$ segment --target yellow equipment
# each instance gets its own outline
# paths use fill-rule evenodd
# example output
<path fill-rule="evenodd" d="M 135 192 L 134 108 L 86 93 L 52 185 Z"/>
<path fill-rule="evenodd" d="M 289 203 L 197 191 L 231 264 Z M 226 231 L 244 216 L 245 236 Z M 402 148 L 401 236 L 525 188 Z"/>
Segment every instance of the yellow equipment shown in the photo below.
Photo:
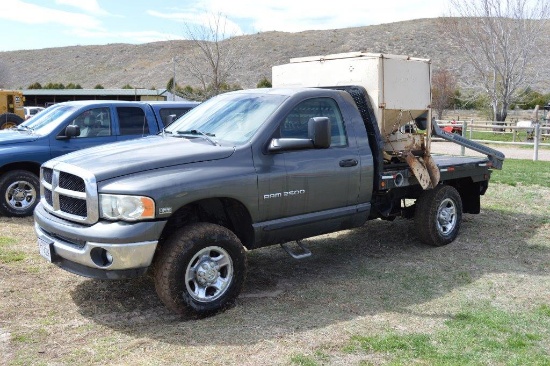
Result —
<path fill-rule="evenodd" d="M 23 122 L 25 117 L 24 106 L 23 108 L 25 99 L 21 91 L 11 90 L 6 90 L 0 89 L 0 129 L 8 129 L 16 126 Z"/>

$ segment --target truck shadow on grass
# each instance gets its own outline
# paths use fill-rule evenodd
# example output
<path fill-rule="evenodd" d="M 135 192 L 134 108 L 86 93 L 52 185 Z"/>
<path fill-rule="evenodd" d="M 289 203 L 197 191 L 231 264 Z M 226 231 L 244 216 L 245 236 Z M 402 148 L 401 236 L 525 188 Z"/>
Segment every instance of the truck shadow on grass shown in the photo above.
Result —
<path fill-rule="evenodd" d="M 550 245 L 527 243 L 538 230 L 548 230 L 548 220 L 543 217 L 491 210 L 485 210 L 479 215 L 465 215 L 459 237 L 454 243 L 444 247 L 429 247 L 417 241 L 413 221 L 403 220 L 388 222 L 378 220 L 369 222 L 362 228 L 305 240 L 313 253 L 312 257 L 299 261 L 292 259 L 277 245 L 248 253 L 248 275 L 243 292 L 234 306 L 222 313 L 203 319 L 177 317 L 165 308 L 157 297 L 151 277 L 125 281 L 85 280 L 72 291 L 72 297 L 81 314 L 100 324 L 135 337 L 149 337 L 163 342 L 179 344 L 248 344 L 299 332 L 317 329 L 365 316 L 386 312 L 408 312 L 407 307 L 440 298 L 455 290 L 469 285 L 492 273 L 521 273 L 527 275 L 547 275 L 550 268 Z"/>

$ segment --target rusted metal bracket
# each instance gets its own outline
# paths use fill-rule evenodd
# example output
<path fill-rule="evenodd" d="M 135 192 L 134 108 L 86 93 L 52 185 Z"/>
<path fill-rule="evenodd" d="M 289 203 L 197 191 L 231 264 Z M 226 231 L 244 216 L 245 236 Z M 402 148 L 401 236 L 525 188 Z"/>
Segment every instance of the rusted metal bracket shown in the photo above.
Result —
<path fill-rule="evenodd" d="M 406 160 L 414 175 L 424 190 L 434 188 L 439 183 L 440 177 L 440 172 L 438 166 L 430 155 L 426 154 L 422 157 L 416 157 L 409 151 L 406 156 Z"/>

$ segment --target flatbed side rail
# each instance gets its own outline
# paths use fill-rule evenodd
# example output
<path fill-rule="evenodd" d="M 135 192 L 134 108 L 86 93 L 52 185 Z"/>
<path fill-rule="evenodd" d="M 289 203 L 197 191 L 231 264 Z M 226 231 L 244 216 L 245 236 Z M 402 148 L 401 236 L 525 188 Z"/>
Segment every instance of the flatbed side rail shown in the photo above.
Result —
<path fill-rule="evenodd" d="M 503 162 L 506 156 L 501 152 L 495 149 L 486 146 L 482 144 L 468 139 L 464 137 L 457 134 L 449 133 L 440 128 L 436 123 L 432 123 L 432 127 L 433 135 L 458 144 L 480 153 L 487 155 L 491 163 L 493 168 L 498 169 L 502 169 Z"/>

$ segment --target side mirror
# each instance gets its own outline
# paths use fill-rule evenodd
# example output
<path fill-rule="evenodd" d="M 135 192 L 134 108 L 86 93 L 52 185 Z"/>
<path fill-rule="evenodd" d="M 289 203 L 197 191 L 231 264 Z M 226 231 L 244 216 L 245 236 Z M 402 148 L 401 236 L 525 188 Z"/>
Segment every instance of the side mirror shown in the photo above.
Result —
<path fill-rule="evenodd" d="M 308 122 L 308 136 L 313 142 L 314 148 L 322 149 L 329 148 L 331 144 L 331 126 L 330 121 L 328 117 L 312 117 Z"/>
<path fill-rule="evenodd" d="M 272 139 L 270 144 L 268 147 L 268 151 L 272 152 L 305 149 L 322 149 L 329 148 L 331 144 L 331 127 L 329 118 L 325 117 L 314 117 L 309 119 L 308 124 L 308 138 L 280 138 Z"/>
<path fill-rule="evenodd" d="M 65 135 L 63 136 L 59 136 L 58 139 L 69 139 L 75 137 L 80 136 L 80 127 L 77 125 L 68 125 L 65 129 Z"/>

